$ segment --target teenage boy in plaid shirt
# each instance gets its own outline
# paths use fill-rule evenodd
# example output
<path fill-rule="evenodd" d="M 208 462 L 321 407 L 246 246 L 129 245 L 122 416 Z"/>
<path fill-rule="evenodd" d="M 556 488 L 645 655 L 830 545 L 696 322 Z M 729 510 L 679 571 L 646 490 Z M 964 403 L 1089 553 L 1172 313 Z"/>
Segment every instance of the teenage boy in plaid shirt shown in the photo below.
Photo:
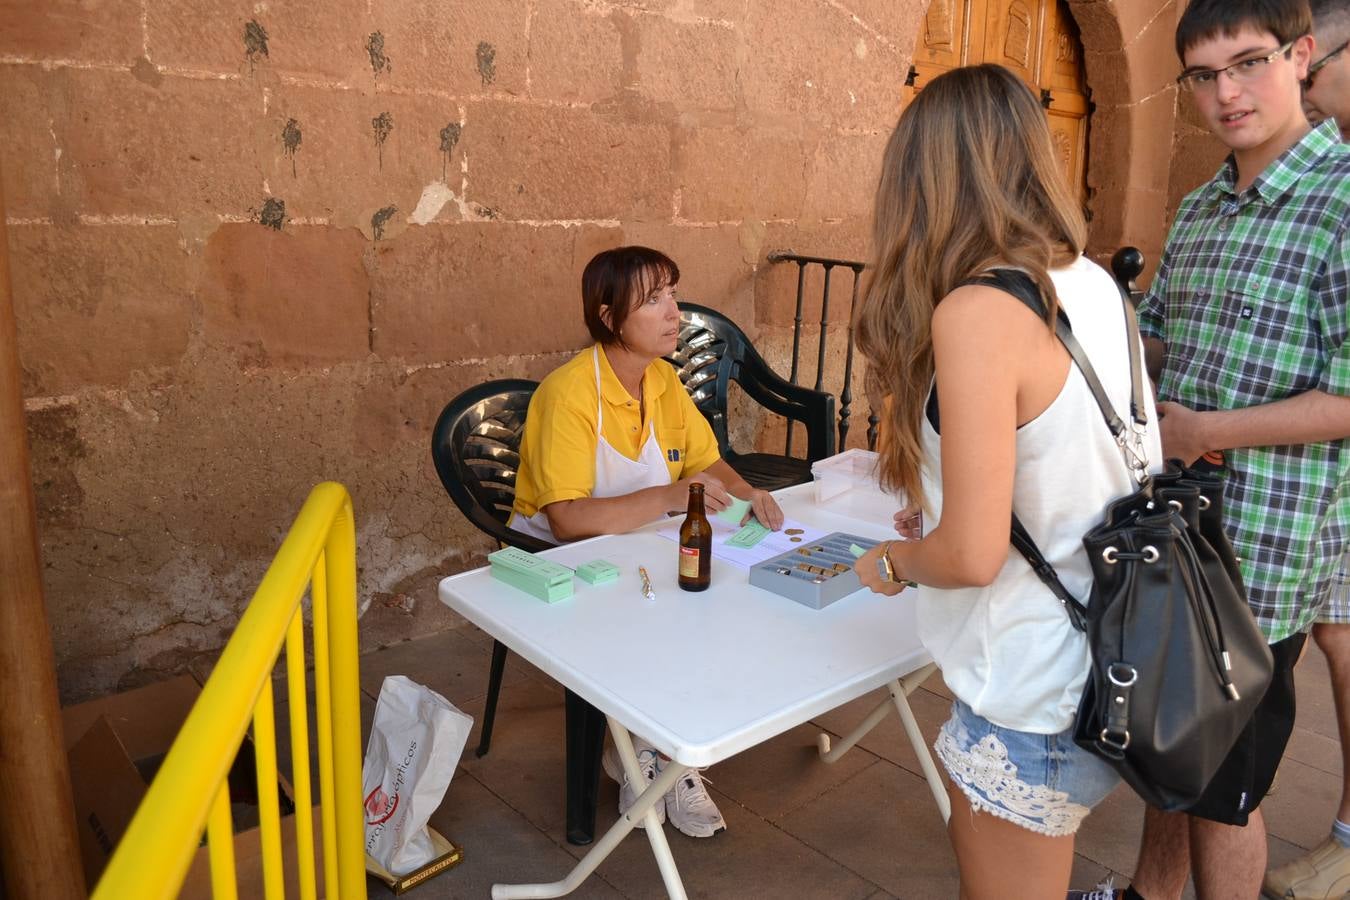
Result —
<path fill-rule="evenodd" d="M 1350 470 L 1350 356 L 1346 300 L 1350 287 L 1350 153 L 1331 122 L 1312 129 L 1302 113 L 1301 91 L 1313 50 L 1308 0 L 1192 0 L 1178 26 L 1175 44 L 1184 69 L 1178 81 L 1211 131 L 1233 151 L 1215 178 L 1186 197 L 1178 212 L 1152 287 L 1139 312 L 1151 363 L 1160 367 L 1158 407 L 1165 455 L 1191 463 L 1205 456 L 1224 460 L 1227 527 L 1242 563 L 1250 604 L 1271 645 L 1277 674 L 1251 722 L 1201 800 L 1186 814 L 1147 809 L 1141 857 L 1127 897 L 1177 898 L 1192 874 L 1199 899 L 1257 897 L 1266 865 L 1266 833 L 1259 809 L 1294 725 L 1293 667 L 1328 592 L 1350 533 L 1350 492 L 1342 489 Z"/>

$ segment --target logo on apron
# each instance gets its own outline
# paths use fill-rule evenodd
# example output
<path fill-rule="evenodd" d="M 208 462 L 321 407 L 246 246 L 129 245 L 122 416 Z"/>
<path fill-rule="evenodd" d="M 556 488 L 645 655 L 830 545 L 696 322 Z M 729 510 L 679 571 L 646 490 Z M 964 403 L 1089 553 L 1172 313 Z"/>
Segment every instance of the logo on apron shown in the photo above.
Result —
<path fill-rule="evenodd" d="M 671 462 L 679 462 L 681 457 L 681 451 L 677 448 L 671 448 L 666 452 L 667 459 Z"/>

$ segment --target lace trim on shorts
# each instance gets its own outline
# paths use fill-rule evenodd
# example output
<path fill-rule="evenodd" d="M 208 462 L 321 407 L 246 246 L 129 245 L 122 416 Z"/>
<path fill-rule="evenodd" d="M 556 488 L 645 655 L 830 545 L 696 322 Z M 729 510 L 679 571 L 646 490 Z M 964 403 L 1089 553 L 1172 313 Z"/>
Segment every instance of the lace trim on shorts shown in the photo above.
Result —
<path fill-rule="evenodd" d="M 1016 765 L 1009 761 L 1007 747 L 994 735 L 985 735 L 968 751 L 964 750 L 945 726 L 934 747 L 953 780 L 967 797 L 973 809 L 1004 819 L 1038 834 L 1054 837 L 1073 835 L 1091 810 L 1087 807 L 1070 801 L 1067 793 L 1054 790 L 1044 785 L 1032 786 L 1019 779 Z"/>

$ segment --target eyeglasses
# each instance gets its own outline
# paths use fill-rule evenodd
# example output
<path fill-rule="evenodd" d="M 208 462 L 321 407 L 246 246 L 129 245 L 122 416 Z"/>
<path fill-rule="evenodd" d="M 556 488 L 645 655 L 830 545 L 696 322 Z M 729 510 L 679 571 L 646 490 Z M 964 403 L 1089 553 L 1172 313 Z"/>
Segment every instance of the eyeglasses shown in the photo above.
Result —
<path fill-rule="evenodd" d="M 1219 69 L 1201 69 L 1182 73 L 1175 81 L 1183 89 L 1189 92 L 1207 92 L 1216 90 L 1220 73 L 1225 74 L 1236 83 L 1248 83 L 1256 81 L 1268 70 L 1268 65 L 1278 57 L 1289 52 L 1294 42 L 1292 39 L 1267 54 L 1246 58 Z"/>
<path fill-rule="evenodd" d="M 1346 41 L 1341 44 L 1318 60 L 1310 64 L 1306 77 L 1303 83 L 1305 89 L 1310 89 L 1313 85 L 1314 76 L 1335 58 L 1341 55 L 1350 45 L 1350 41 Z"/>

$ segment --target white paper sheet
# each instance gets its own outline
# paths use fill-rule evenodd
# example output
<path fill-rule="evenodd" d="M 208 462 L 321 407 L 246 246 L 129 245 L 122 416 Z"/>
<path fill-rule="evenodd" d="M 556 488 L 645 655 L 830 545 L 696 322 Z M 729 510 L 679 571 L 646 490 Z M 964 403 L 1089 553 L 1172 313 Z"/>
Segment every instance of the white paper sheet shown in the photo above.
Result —
<path fill-rule="evenodd" d="M 714 558 L 727 562 L 747 570 L 757 563 L 791 550 L 814 542 L 830 532 L 787 519 L 779 531 L 771 532 L 756 546 L 746 549 L 727 545 L 726 541 L 739 530 L 741 526 L 733 525 L 715 516 L 709 516 L 713 532 L 712 546 Z M 679 534 L 684 518 L 679 517 L 671 520 L 660 528 L 658 532 L 662 537 L 678 542 Z M 801 529 L 801 534 L 787 535 L 786 529 Z M 791 537 L 799 537 L 801 541 L 793 541 Z"/>

